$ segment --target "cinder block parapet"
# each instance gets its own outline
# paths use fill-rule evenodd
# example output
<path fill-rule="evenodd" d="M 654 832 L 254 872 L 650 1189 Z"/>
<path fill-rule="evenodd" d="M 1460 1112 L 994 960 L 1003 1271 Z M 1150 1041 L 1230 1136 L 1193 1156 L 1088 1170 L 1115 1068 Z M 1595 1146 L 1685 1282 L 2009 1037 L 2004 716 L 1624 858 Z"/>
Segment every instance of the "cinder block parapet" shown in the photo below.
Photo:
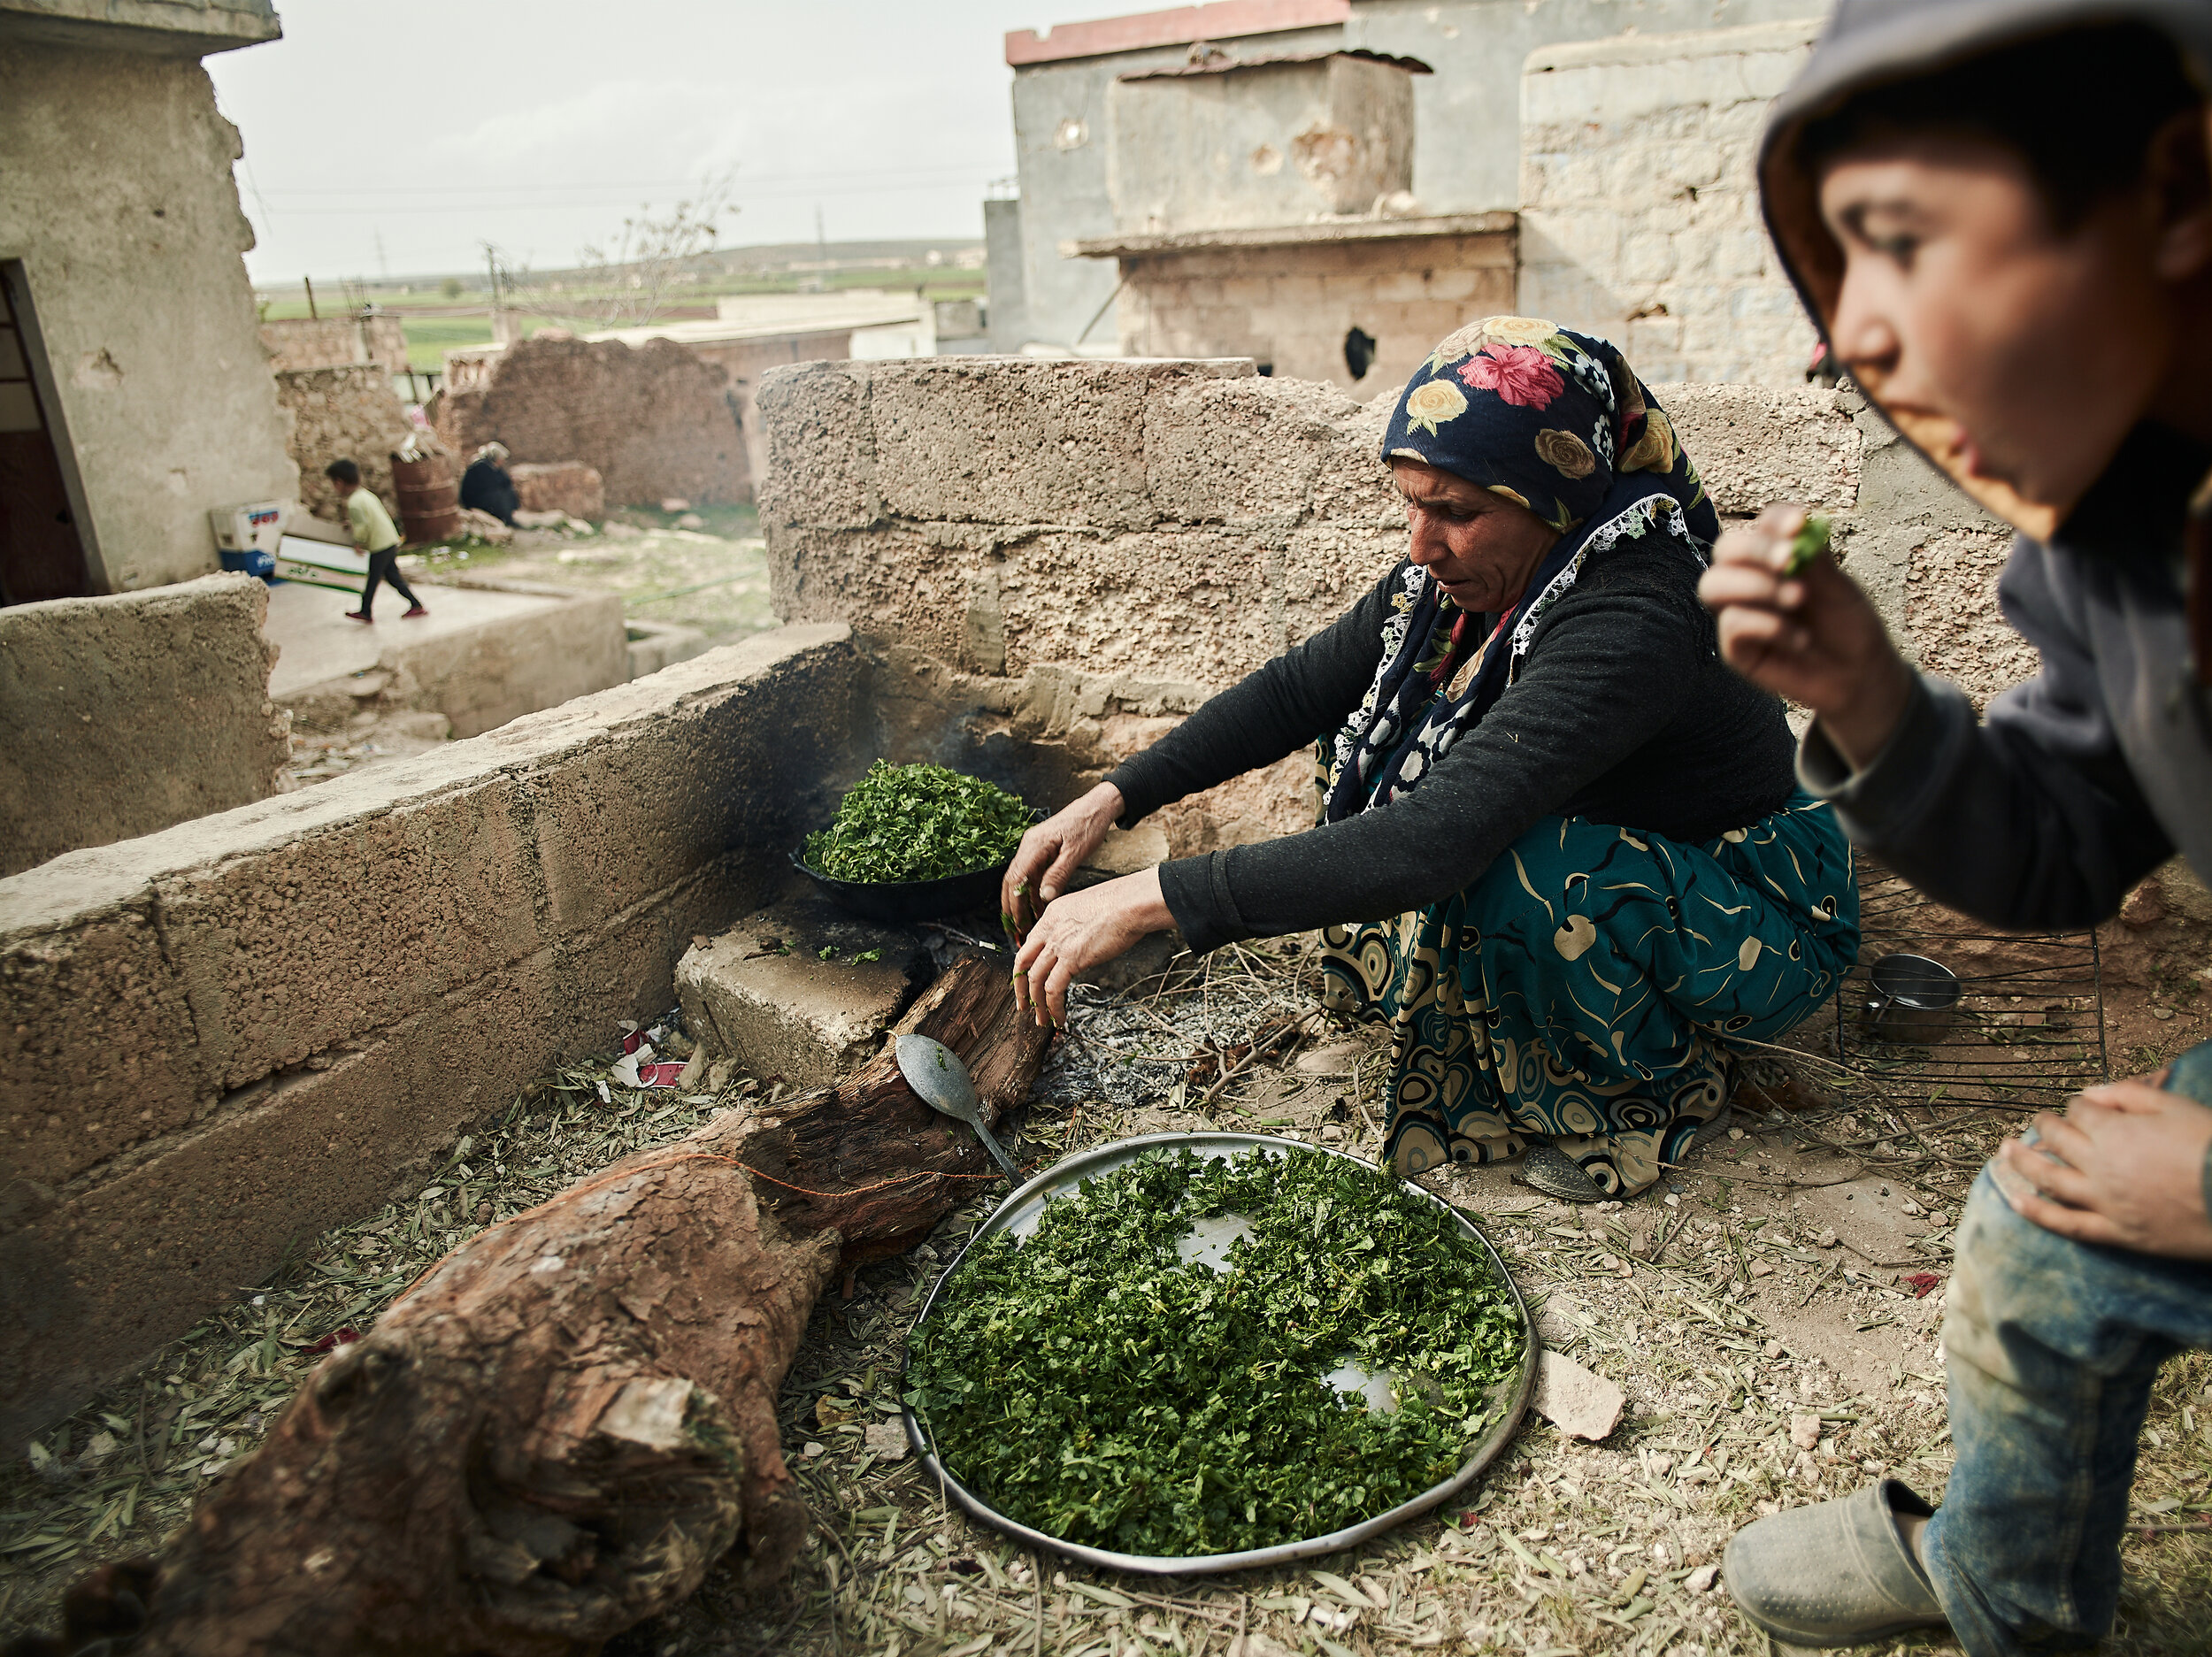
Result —
<path fill-rule="evenodd" d="M 0 610 L 0 874 L 12 874 L 75 848 L 103 845 L 275 794 L 289 757 L 288 717 L 271 703 L 266 691 L 275 651 L 261 633 L 268 590 L 250 576 L 224 574 L 128 594 L 21 604 Z"/>
<path fill-rule="evenodd" d="M 1250 379 L 1256 370 L 1248 359 L 1084 361 L 952 357 L 802 364 L 767 372 L 757 397 L 771 467 L 757 500 L 772 543 L 775 527 L 864 528 L 882 519 L 1128 529 L 1146 527 L 1165 514 L 1152 497 L 1147 473 L 1147 428 L 1154 400 L 1198 380 Z"/>
<path fill-rule="evenodd" d="M 288 1243 L 369 1211 L 444 1146 L 556 1062 L 608 1046 L 617 1020 L 664 1011 L 683 949 L 759 902 L 857 751 L 863 665 L 841 625 L 781 629 L 421 756 L 105 848 L 78 851 L 0 883 L 0 1116 L 10 1152 L 0 1194 L 0 1441 L 37 1428 L 270 1270 Z"/>

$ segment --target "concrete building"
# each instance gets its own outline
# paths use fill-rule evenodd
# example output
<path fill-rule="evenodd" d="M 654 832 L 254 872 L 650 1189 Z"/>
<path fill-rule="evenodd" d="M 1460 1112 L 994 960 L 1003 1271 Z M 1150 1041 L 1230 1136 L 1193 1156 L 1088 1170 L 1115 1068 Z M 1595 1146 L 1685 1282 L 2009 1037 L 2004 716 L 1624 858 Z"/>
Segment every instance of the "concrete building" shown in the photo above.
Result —
<path fill-rule="evenodd" d="M 1516 216 L 1502 212 L 1407 220 L 1384 219 L 1122 238 L 1076 244 L 1082 254 L 1116 257 L 1121 272 L 1117 326 L 1121 354 L 1131 357 L 1252 357 L 1262 373 L 1328 382 L 1361 395 L 1374 395 L 1402 382 L 1438 340 L 1472 317 L 1516 309 Z"/>
<path fill-rule="evenodd" d="M 1022 341 L 1071 350 L 1082 346 L 1114 350 L 1111 311 L 1118 279 L 1112 264 L 1064 257 L 1064 244 L 1110 237 L 1115 231 L 1108 164 L 1109 90 L 1118 76 L 1134 70 L 1173 67 L 1188 62 L 1193 44 L 1202 41 L 1233 56 L 1252 57 L 1333 50 L 1342 45 L 1350 0 L 1214 0 L 1213 4 L 1008 34 L 1005 58 L 1015 71 L 1012 98 L 1020 199 L 986 222 L 999 246 L 1010 219 L 1018 221 L 1024 326 Z M 998 293 L 998 261 L 994 260 L 994 296 Z"/>
<path fill-rule="evenodd" d="M 1414 82 L 1431 72 L 1419 60 L 1335 50 L 1236 57 L 1209 46 L 1183 65 L 1125 72 L 1108 87 L 1109 193 L 1117 233 L 1125 234 L 1280 226 L 1323 216 L 1360 215 L 1409 188 L 1413 160 Z"/>
<path fill-rule="evenodd" d="M 1124 356 L 1253 357 L 1262 372 L 1373 392 L 1401 381 L 1440 337 L 1472 314 L 1513 309 L 1517 282 L 1513 214 L 1404 217 L 1414 163 L 1414 86 L 1430 72 L 1418 61 L 1338 50 L 1236 58 L 1208 49 L 1183 66 L 1128 72 L 1109 88 L 1109 182 L 1118 234 L 1062 249 L 1118 264 L 1117 337 Z"/>
<path fill-rule="evenodd" d="M 0 596 L 9 602 L 112 593 L 188 579 L 219 568 L 209 512 L 242 502 L 293 498 L 296 478 L 242 260 L 253 240 L 230 173 L 241 150 L 237 131 L 220 116 L 202 57 L 277 38 L 280 28 L 270 0 L 0 0 Z"/>
<path fill-rule="evenodd" d="M 1351 0 L 1343 32 L 1343 45 L 1422 59 L 1436 73 L 1417 89 L 1413 192 L 1427 212 L 1464 212 L 1518 206 L 1521 71 L 1532 54 L 1549 47 L 1614 36 L 1679 34 L 1825 17 L 1829 0 Z"/>
<path fill-rule="evenodd" d="M 1817 19 L 1829 9 L 1825 0 L 1218 0 L 1212 4 L 1012 33 L 1006 37 L 1019 168 L 1019 201 L 986 205 L 994 296 L 1018 295 L 1019 318 L 1002 302 L 993 344 L 1003 351 L 1030 341 L 1092 353 L 1112 349 L 1105 325 L 1118 275 L 1111 265 L 1064 256 L 1072 243 L 1101 243 L 1118 234 L 1106 158 L 1109 88 L 1130 73 L 1188 64 L 1195 51 L 1243 59 L 1350 50 L 1421 61 L 1435 72 L 1413 84 L 1412 216 L 1441 219 L 1518 209 L 1522 204 L 1522 72 L 1532 53 L 1569 43 Z"/>

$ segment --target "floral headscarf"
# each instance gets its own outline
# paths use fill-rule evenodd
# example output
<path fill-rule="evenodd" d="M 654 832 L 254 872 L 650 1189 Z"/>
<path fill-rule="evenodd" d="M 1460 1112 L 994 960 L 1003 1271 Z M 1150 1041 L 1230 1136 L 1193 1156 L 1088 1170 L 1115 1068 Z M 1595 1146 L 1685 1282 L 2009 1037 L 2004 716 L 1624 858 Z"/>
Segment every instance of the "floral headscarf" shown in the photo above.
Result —
<path fill-rule="evenodd" d="M 1471 324 L 1444 339 L 1407 383 L 1386 431 L 1382 458 L 1417 460 L 1493 491 L 1532 511 L 1561 533 L 1513 610 L 1498 619 L 1479 671 L 1456 695 L 1442 689 L 1485 633 L 1422 569 L 1409 569 L 1385 638 L 1382 664 L 1364 702 L 1335 740 L 1325 817 L 1333 822 L 1409 791 L 1465 730 L 1472 729 L 1516 676 L 1542 613 L 1574 584 L 1586 561 L 1633 534 L 1665 533 L 1701 561 L 1720 531 L 1717 515 L 1665 413 L 1613 345 L 1537 318 L 1496 316 Z"/>

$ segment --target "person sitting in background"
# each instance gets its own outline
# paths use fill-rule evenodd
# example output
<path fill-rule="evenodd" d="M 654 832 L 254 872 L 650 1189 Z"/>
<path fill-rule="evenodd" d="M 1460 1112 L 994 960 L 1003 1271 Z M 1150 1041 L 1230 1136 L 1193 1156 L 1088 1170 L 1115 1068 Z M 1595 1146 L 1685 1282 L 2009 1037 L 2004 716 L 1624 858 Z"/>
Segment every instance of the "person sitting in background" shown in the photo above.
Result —
<path fill-rule="evenodd" d="M 1977 712 L 1960 689 L 1912 670 L 1865 595 L 1829 557 L 1792 567 L 1801 510 L 1783 506 L 1724 538 L 1702 587 L 1732 664 L 1814 711 L 1797 769 L 1859 841 L 1935 899 L 2002 929 L 2086 929 L 2112 917 L 2132 886 L 2177 850 L 2212 878 L 2212 6 L 2202 0 L 1843 0 L 1799 81 L 1776 104 L 1761 157 L 1765 211 L 1784 263 L 1841 367 L 1896 428 L 1978 501 L 2021 531 L 1997 585 L 2003 616 L 2039 653 L 2039 674 Z M 1939 1509 L 1895 1478 L 1754 1522 L 1730 1542 L 1723 1568 L 1736 1603 L 1769 1635 L 1802 1646 L 1856 1644 L 1947 1623 L 1970 1657 L 2090 1648 L 2115 1622 L 2139 1437 L 2162 1365 L 2212 1335 L 2212 1043 L 2151 1076 L 2093 1088 L 2005 1145 L 1975 1182 L 1958 1227 L 1942 1337 L 1955 1462 Z"/>
<path fill-rule="evenodd" d="M 486 512 L 511 527 L 516 525 L 519 501 L 518 491 L 504 464 L 511 454 L 505 446 L 494 441 L 480 447 L 465 470 L 458 490 L 461 506 Z"/>
<path fill-rule="evenodd" d="M 348 618 L 371 624 L 373 596 L 380 583 L 388 583 L 410 605 L 403 618 L 419 618 L 429 614 L 398 572 L 397 556 L 402 539 L 381 500 L 363 485 L 358 465 L 349 458 L 338 458 L 325 467 L 326 474 L 344 494 L 344 505 L 353 544 L 368 557 L 368 573 L 358 610 L 346 612 Z"/>

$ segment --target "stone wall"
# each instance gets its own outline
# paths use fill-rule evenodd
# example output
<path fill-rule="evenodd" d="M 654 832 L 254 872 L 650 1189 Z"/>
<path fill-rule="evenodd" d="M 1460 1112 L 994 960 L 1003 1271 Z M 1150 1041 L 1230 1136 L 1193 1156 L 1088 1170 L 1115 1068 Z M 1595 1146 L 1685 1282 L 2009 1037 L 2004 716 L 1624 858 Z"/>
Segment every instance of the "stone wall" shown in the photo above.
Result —
<path fill-rule="evenodd" d="M 298 472 L 298 497 L 315 516 L 334 521 L 342 518 L 342 496 L 323 470 L 334 458 L 352 457 L 360 467 L 365 485 L 380 496 L 398 522 L 398 503 L 389 457 L 413 429 L 384 369 L 372 364 L 280 372 L 276 376 L 280 402 L 293 418 L 288 448 Z"/>
<path fill-rule="evenodd" d="M 266 687 L 276 651 L 261 633 L 268 590 L 252 578 L 225 573 L 134 594 L 24 604 L 0 609 L 0 875 L 13 874 L 79 848 L 103 846 L 267 797 L 280 791 L 289 755 L 288 720 L 269 700 Z"/>
<path fill-rule="evenodd" d="M 1476 234 L 1425 235 L 1407 227 L 1400 236 L 1306 239 L 1264 246 L 1213 246 L 1124 257 L 1119 263 L 1126 282 L 1117 305 L 1120 347 L 1125 356 L 1169 357 L 1251 357 L 1276 376 L 1324 381 L 1367 394 L 1402 383 L 1440 340 L 1470 318 L 1516 310 L 1515 235 L 1509 227 Z M 1345 345 L 1354 328 L 1368 337 L 1371 357 L 1363 376 L 1352 375 Z"/>
<path fill-rule="evenodd" d="M 1778 387 L 1799 384 L 1816 338 L 1772 251 L 1759 213 L 1753 164 L 1768 104 L 1801 65 L 1820 26 L 1816 19 L 1671 35 L 1635 34 L 1540 50 L 1528 57 L 1522 81 L 1520 310 L 1619 341 L 1646 380 L 1750 382 Z"/>
<path fill-rule="evenodd" d="M 273 1269 L 289 1243 L 366 1213 L 557 1062 L 610 1046 L 618 1016 L 650 1017 L 673 1004 L 672 967 L 696 933 L 716 932 L 757 902 L 802 825 L 817 819 L 857 714 L 860 665 L 841 626 L 766 634 L 424 756 L 0 879 L 0 1121 L 10 1151 L 0 1201 L 0 1440 L 14 1445 Z"/>
<path fill-rule="evenodd" d="M 403 372 L 407 364 L 407 348 L 402 318 L 388 312 L 312 318 L 288 318 L 261 322 L 259 333 L 273 369 L 279 373 L 373 363 L 388 376 Z"/>
<path fill-rule="evenodd" d="M 545 331 L 495 354 L 465 388 L 448 387 L 430 405 L 434 426 L 450 451 L 464 459 L 485 441 L 501 441 L 518 461 L 580 461 L 601 472 L 608 502 L 636 505 L 679 496 L 697 503 L 732 503 L 750 498 L 750 472 L 725 371 L 681 344 L 658 338 L 635 348 L 616 341 L 588 341 Z"/>
<path fill-rule="evenodd" d="M 294 495 L 294 477 L 242 255 L 254 243 L 231 173 L 241 149 L 237 130 L 220 116 L 207 73 L 196 60 L 140 50 L 51 44 L 12 36 L 0 58 L 0 257 L 19 261 L 51 382 L 49 387 L 94 592 L 114 593 L 188 579 L 219 569 L 210 510 Z M 210 7 L 163 8 L 178 19 L 217 17 Z"/>
<path fill-rule="evenodd" d="M 605 517 L 605 495 L 603 480 L 595 468 L 576 462 L 511 463 L 507 468 L 517 492 L 520 510 L 535 512 L 558 511 L 595 523 Z"/>

